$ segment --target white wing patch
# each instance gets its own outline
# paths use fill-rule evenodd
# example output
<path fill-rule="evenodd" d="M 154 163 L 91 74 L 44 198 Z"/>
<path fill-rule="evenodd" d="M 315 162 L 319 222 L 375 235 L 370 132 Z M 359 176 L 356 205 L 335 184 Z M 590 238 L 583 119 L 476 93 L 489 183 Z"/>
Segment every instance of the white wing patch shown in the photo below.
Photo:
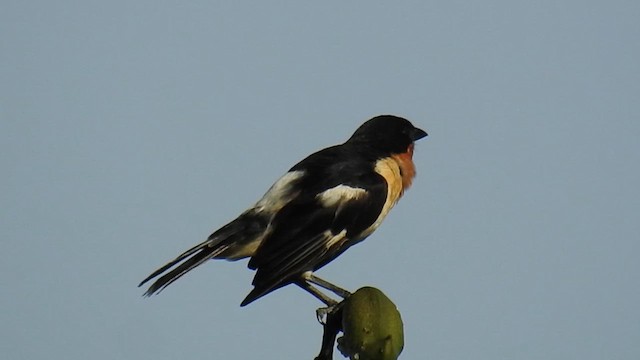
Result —
<path fill-rule="evenodd" d="M 326 207 L 333 207 L 341 204 L 342 203 L 361 198 L 367 195 L 367 191 L 361 188 L 353 187 L 346 185 L 339 185 L 332 188 L 326 190 L 316 195 L 316 198 Z"/>
<path fill-rule="evenodd" d="M 304 176 L 304 171 L 292 171 L 287 173 L 277 180 L 256 204 L 255 203 L 254 209 L 259 212 L 265 212 L 274 214 L 280 210 L 294 198 L 298 195 L 299 190 L 296 190 L 296 183 L 300 178 Z"/>

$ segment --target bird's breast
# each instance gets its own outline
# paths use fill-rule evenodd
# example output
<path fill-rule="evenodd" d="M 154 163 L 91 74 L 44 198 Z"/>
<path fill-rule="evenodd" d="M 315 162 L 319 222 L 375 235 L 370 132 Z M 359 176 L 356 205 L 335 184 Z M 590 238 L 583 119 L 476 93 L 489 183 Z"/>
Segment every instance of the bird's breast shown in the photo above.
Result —
<path fill-rule="evenodd" d="M 416 174 L 415 166 L 412 160 L 413 153 L 414 149 L 414 145 L 412 142 L 409 146 L 406 152 L 400 154 L 396 154 L 392 155 L 400 170 L 400 176 L 401 178 L 403 191 L 407 189 L 412 185 L 412 181 Z"/>
<path fill-rule="evenodd" d="M 375 164 L 374 171 L 384 177 L 387 184 L 387 196 L 380 215 L 376 223 L 382 220 L 403 194 L 404 188 L 400 165 L 398 160 L 393 156 L 378 160 Z"/>
<path fill-rule="evenodd" d="M 363 240 L 377 229 L 389 212 L 397 202 L 402 195 L 405 187 L 403 179 L 403 175 L 401 169 L 401 160 L 394 156 L 387 157 L 377 160 L 374 167 L 374 171 L 380 175 L 385 179 L 387 186 L 387 195 L 380 213 L 374 223 L 361 233 L 359 237 Z"/>

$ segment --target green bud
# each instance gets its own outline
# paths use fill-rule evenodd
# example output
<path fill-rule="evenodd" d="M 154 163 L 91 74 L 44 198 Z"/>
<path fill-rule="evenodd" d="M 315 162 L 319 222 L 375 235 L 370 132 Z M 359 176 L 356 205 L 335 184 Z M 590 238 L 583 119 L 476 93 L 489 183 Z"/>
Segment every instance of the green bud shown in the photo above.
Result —
<path fill-rule="evenodd" d="M 338 348 L 343 354 L 353 360 L 396 360 L 402 351 L 404 344 L 403 323 L 399 312 L 394 303 L 379 290 L 371 287 L 363 287 L 344 300 L 342 322 L 344 336 L 338 339 Z"/>

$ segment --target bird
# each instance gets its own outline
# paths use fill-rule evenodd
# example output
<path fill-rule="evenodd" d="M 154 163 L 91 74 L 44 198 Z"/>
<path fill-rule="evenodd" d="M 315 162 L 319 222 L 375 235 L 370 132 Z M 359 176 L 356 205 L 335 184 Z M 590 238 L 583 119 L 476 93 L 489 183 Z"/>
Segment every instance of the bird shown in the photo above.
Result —
<path fill-rule="evenodd" d="M 412 158 L 416 141 L 427 136 L 427 132 L 415 126 L 407 119 L 392 115 L 378 115 L 364 122 L 344 143 L 328 147 L 311 154 L 296 164 L 277 180 L 257 202 L 233 220 L 212 233 L 206 240 L 184 252 L 151 274 L 140 283 L 138 288 L 155 279 L 143 295 L 148 296 L 158 293 L 191 270 L 211 259 L 222 259 L 233 261 L 249 258 L 248 268 L 256 271 L 252 282 L 253 288 L 240 304 L 244 306 L 286 285 L 295 284 L 313 295 L 328 306 L 338 303 L 313 285 L 324 288 L 344 298 L 351 294 L 346 290 L 316 276 L 314 272 L 335 259 L 349 248 L 365 239 L 378 228 L 389 212 L 412 184 L 416 171 Z"/>

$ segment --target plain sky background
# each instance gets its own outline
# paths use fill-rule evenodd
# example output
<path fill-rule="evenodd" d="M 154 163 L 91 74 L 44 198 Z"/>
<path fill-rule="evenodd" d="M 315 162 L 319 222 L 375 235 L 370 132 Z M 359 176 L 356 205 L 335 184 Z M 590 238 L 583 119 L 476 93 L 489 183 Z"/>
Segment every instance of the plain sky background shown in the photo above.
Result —
<path fill-rule="evenodd" d="M 0 293 L 0 351 L 3 359 L 312 359 L 319 351 L 322 329 L 315 319 L 316 300 L 295 287 L 284 288 L 243 309 L 238 306 L 251 287 L 246 263 L 209 262 L 151 299 L 142 298 L 137 283 L 160 265 L 201 240 L 250 205 L 288 168 L 311 152 L 345 140 L 367 118 L 384 112 L 404 116 L 431 134 L 415 148 L 418 174 L 413 186 L 376 233 L 318 273 L 352 290 L 368 284 L 382 289 L 398 306 L 405 322 L 406 344 L 402 359 L 639 359 L 640 349 L 640 2 L 636 1 L 489 1 L 335 2 L 97 1 L 3 1 L 0 7 Z"/>

